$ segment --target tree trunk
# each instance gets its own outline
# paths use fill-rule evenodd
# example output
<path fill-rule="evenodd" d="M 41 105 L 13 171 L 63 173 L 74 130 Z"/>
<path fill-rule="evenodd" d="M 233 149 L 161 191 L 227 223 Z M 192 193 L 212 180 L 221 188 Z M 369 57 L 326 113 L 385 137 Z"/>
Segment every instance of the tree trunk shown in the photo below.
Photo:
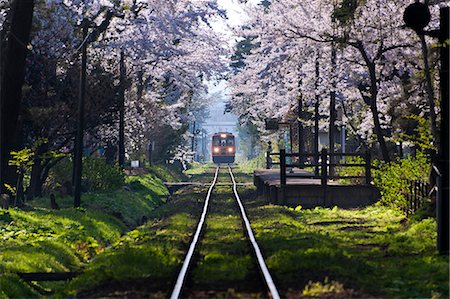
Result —
<path fill-rule="evenodd" d="M 34 157 L 33 162 L 30 179 L 30 184 L 26 192 L 26 197 L 27 201 L 33 200 L 36 196 L 40 196 L 42 192 L 37 192 L 42 190 L 41 175 L 43 168 L 41 156 L 43 154 L 48 150 L 48 143 L 45 143 L 37 147 Z"/>
<path fill-rule="evenodd" d="M 333 74 L 332 77 L 332 89 L 330 93 L 330 107 L 329 138 L 329 147 L 330 159 L 330 163 L 334 163 L 335 157 L 332 155 L 335 151 L 335 134 L 336 130 L 335 126 L 336 118 L 336 79 Z M 333 43 L 331 53 L 331 64 L 333 72 L 336 68 L 336 48 Z M 334 166 L 329 166 L 329 175 L 332 176 L 334 175 Z"/>
<path fill-rule="evenodd" d="M 118 147 L 119 153 L 118 161 L 120 167 L 124 168 L 125 158 L 124 129 L 125 99 L 125 77 L 126 75 L 124 59 L 124 54 L 122 50 L 120 53 L 119 74 L 120 72 L 119 102 L 120 100 L 119 109 L 119 143 Z"/>
<path fill-rule="evenodd" d="M 436 148 L 439 148 L 439 141 L 437 127 L 437 123 L 436 118 L 437 120 L 435 109 L 435 99 L 434 88 L 433 88 L 428 58 L 428 49 L 424 35 L 419 35 L 421 42 L 422 53 L 424 64 L 426 84 L 426 88 L 427 92 L 430 111 L 429 117 L 430 119 L 432 138 L 435 144 Z"/>
<path fill-rule="evenodd" d="M 375 62 L 371 61 L 364 48 L 362 42 L 358 42 L 356 47 L 360 52 L 367 66 L 370 78 L 370 107 L 374 123 L 374 129 L 380 148 L 383 158 L 384 162 L 390 162 L 389 153 L 387 147 L 381 127 L 377 105 L 377 97 L 378 91 L 376 73 Z"/>
<path fill-rule="evenodd" d="M 36 193 L 39 183 L 40 185 L 40 177 L 42 169 L 41 160 L 41 159 L 38 154 L 36 154 L 33 163 L 30 179 L 30 184 L 26 192 L 26 197 L 27 201 L 31 201 L 32 200 L 37 196 L 37 191 Z"/>
<path fill-rule="evenodd" d="M 21 103 L 21 92 L 24 79 L 25 61 L 27 53 L 27 46 L 30 35 L 34 5 L 34 0 L 23 1 L 19 0 L 15 0 L 11 5 L 10 15 L 11 19 L 10 30 L 6 47 L 6 53 L 2 56 L 3 60 L 0 79 L 0 143 L 0 181 L 1 193 L 5 192 L 4 183 L 14 185 L 14 181 L 15 171 L 7 165 L 10 157 L 10 151 L 14 149 L 16 144 L 18 121 Z"/>

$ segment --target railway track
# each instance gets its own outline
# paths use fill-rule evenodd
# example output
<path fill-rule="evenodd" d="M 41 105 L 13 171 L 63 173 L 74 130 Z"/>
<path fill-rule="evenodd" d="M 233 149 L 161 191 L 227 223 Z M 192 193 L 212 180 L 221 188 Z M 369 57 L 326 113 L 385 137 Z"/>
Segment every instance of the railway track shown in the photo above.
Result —
<path fill-rule="evenodd" d="M 206 225 L 208 217 L 214 217 L 209 215 L 213 205 L 220 201 L 220 197 L 213 195 L 213 190 L 219 186 L 227 186 L 232 189 L 230 193 L 234 197 L 235 205 L 234 212 L 239 215 L 233 215 L 241 219 L 241 233 L 247 237 L 247 244 L 249 248 L 250 254 L 254 259 L 255 269 L 249 271 L 255 275 L 260 276 L 256 280 L 264 282 L 265 291 L 267 291 L 271 298 L 278 299 L 280 296 L 270 273 L 265 262 L 259 246 L 255 238 L 243 205 L 237 190 L 238 183 L 236 181 L 231 166 L 226 167 L 232 184 L 219 183 L 219 174 L 220 170 L 225 168 L 216 167 L 213 180 L 208 189 L 203 208 L 194 234 L 190 244 L 170 297 L 172 299 L 180 298 L 183 294 L 187 294 L 189 289 L 195 289 L 195 285 L 193 285 L 192 273 L 196 271 L 196 268 L 200 267 L 195 257 L 199 255 L 199 250 L 200 244 L 205 236 L 205 226 L 211 227 L 215 224 Z"/>

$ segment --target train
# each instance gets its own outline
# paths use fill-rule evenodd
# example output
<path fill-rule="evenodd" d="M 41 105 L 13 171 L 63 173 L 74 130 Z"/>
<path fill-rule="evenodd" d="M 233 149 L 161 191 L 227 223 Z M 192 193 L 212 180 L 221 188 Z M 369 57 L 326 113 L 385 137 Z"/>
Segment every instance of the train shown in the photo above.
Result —
<path fill-rule="evenodd" d="M 229 164 L 234 163 L 235 159 L 236 146 L 235 143 L 235 137 L 232 133 L 226 132 L 219 132 L 212 135 L 212 146 L 211 150 L 213 162 L 217 164 Z"/>

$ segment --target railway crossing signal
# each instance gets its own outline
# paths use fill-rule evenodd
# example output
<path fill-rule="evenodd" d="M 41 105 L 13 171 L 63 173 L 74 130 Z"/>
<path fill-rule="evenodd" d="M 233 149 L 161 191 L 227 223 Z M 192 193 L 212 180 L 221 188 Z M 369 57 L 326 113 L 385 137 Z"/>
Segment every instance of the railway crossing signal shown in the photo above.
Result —
<path fill-rule="evenodd" d="M 441 101 L 441 119 L 439 139 L 438 159 L 437 163 L 439 175 L 438 182 L 438 189 L 436 203 L 437 217 L 438 237 L 437 246 L 440 253 L 446 255 L 449 251 L 449 223 L 449 179 L 449 128 L 450 124 L 449 119 L 449 32 L 449 17 L 450 7 L 444 7 L 440 9 L 440 30 L 425 31 L 424 29 L 428 24 L 431 18 L 430 12 L 426 4 L 418 3 L 413 3 L 405 9 L 404 15 L 404 19 L 406 26 L 416 31 L 419 36 L 428 35 L 439 39 L 440 51 L 440 79 Z"/>

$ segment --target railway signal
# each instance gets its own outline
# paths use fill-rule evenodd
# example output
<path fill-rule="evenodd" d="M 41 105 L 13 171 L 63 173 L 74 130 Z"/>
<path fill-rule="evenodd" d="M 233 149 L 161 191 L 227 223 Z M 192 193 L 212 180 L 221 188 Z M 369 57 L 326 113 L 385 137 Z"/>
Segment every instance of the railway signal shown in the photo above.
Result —
<path fill-rule="evenodd" d="M 437 165 L 441 177 L 437 180 L 441 182 L 438 191 L 436 203 L 437 215 L 438 237 L 437 246 L 440 253 L 446 255 L 449 251 L 449 180 L 449 128 L 450 124 L 449 119 L 449 32 L 449 17 L 450 7 L 444 7 L 440 9 L 440 30 L 425 31 L 424 29 L 430 21 L 431 17 L 427 4 L 417 3 L 413 3 L 405 9 L 404 15 L 404 19 L 406 26 L 416 31 L 419 36 L 428 35 L 432 37 L 438 38 L 440 47 L 440 79 L 441 101 L 441 118 L 439 140 L 438 158 Z"/>

